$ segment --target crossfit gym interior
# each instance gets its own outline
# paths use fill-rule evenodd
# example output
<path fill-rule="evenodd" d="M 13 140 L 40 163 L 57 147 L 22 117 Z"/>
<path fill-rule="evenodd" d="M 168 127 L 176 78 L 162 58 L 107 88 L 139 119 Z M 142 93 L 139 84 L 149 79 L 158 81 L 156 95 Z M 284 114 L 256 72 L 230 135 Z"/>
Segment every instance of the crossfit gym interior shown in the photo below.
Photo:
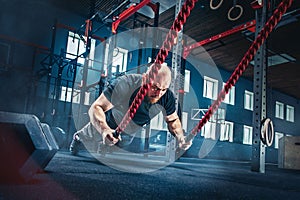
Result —
<path fill-rule="evenodd" d="M 300 21 L 300 2 L 296 0 L 111 0 L 1 0 L 0 15 L 0 92 L 0 200 L 35 199 L 62 199 L 66 200 L 97 199 L 275 199 L 300 199 L 300 62 Z M 177 140 L 170 131 L 162 111 L 123 144 L 110 146 L 98 140 L 80 142 L 76 154 L 70 151 L 70 146 L 74 138 L 74 134 L 90 122 L 89 111 L 93 103 L 116 78 L 133 74 L 146 74 L 154 71 L 154 66 L 168 65 L 173 77 L 169 88 L 174 94 L 176 108 L 187 142 L 193 143 L 187 150 L 179 149 Z M 124 114 L 123 120 L 118 124 L 118 128 L 124 125 L 128 116 Z M 129 116 L 134 116 L 135 110 L 128 105 Z M 125 142 L 127 135 L 120 132 Z M 136 95 L 138 102 L 142 98 Z"/>

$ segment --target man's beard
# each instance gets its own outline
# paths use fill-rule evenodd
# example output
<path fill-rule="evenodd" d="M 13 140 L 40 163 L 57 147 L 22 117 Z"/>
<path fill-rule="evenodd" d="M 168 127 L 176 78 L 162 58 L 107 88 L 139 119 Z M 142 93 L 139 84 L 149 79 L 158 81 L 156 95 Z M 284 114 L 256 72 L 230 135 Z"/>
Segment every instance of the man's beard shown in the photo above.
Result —
<path fill-rule="evenodd" d="M 151 102 L 149 103 L 154 104 L 158 102 L 159 98 L 155 96 L 149 96 L 151 97 L 147 96 L 145 97 L 146 101 Z"/>

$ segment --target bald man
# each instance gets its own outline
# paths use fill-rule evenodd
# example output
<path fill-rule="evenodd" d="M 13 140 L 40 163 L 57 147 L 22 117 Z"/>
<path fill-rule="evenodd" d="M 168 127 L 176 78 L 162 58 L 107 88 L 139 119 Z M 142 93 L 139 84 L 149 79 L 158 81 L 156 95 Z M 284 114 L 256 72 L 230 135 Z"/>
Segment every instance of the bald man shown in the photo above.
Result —
<path fill-rule="evenodd" d="M 70 146 L 70 150 L 73 155 L 77 154 L 78 150 L 77 146 L 82 141 L 101 136 L 102 142 L 107 145 L 111 146 L 117 144 L 122 138 L 115 138 L 113 134 L 129 108 L 140 88 L 147 81 L 147 73 L 145 74 L 130 74 L 119 77 L 111 83 L 91 106 L 89 110 L 90 123 L 82 129 L 74 134 L 72 142 Z M 175 99 L 173 94 L 169 87 L 171 83 L 171 71 L 167 65 L 162 65 L 159 71 L 145 97 L 134 116 L 121 135 L 126 134 L 132 135 L 144 126 L 149 124 L 152 118 L 161 112 L 162 112 L 168 125 L 168 129 L 176 138 L 181 149 L 186 150 L 191 146 L 191 142 L 186 142 L 181 122 L 176 112 Z"/>

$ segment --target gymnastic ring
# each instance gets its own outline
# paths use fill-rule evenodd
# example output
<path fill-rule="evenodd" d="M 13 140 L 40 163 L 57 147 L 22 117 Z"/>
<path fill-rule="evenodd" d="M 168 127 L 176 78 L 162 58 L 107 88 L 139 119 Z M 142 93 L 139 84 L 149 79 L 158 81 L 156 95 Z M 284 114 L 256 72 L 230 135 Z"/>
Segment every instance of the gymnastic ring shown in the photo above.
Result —
<path fill-rule="evenodd" d="M 119 53 L 119 48 L 117 46 L 115 49 L 114 47 L 113 53 L 113 57 L 116 57 Z"/>
<path fill-rule="evenodd" d="M 227 16 L 230 21 L 234 21 L 240 18 L 243 13 L 243 7 L 240 5 L 234 5 L 236 6 L 232 6 L 229 10 Z M 235 8 L 239 8 L 240 12 L 238 16 L 234 17 L 236 18 L 231 17 L 231 13 Z"/>
<path fill-rule="evenodd" d="M 266 141 L 265 134 L 264 129 L 265 131 L 264 127 L 264 123 L 265 125 L 266 118 L 262 120 L 261 123 L 260 138 L 262 142 L 262 143 L 266 145 Z"/>
<path fill-rule="evenodd" d="M 215 0 L 210 0 L 210 7 L 212 10 L 216 10 L 217 9 L 222 5 L 223 1 L 224 0 L 220 0 L 218 4 L 215 6 L 213 6 L 213 1 Z"/>
<path fill-rule="evenodd" d="M 273 142 L 274 136 L 274 129 L 272 121 L 268 118 L 264 118 L 266 119 L 262 120 L 261 125 L 261 136 L 260 134 L 261 140 L 263 143 L 264 144 L 268 146 L 271 146 Z M 271 132 L 269 135 L 269 127 Z"/>

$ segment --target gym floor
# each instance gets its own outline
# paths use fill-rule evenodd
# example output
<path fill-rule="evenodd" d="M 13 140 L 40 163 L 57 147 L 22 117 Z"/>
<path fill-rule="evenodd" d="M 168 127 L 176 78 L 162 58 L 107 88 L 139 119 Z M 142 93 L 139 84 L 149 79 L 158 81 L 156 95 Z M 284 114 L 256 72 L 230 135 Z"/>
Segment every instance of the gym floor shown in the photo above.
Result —
<path fill-rule="evenodd" d="M 300 171 L 294 170 L 281 169 L 274 165 L 266 165 L 265 169 L 265 173 L 260 173 L 251 171 L 251 163 L 247 162 L 220 161 L 214 160 L 187 158 L 181 158 L 175 162 L 159 169 L 143 173 L 136 173 L 120 171 L 103 164 L 90 154 L 86 152 L 80 152 L 78 156 L 73 156 L 68 151 L 59 150 L 50 161 L 43 172 L 35 174 L 29 182 L 21 183 L 8 183 L 0 185 L 0 200 L 35 199 L 48 199 L 52 200 L 59 199 L 69 200 L 92 199 L 131 199 L 211 199 L 289 199 L 300 199 Z"/>

